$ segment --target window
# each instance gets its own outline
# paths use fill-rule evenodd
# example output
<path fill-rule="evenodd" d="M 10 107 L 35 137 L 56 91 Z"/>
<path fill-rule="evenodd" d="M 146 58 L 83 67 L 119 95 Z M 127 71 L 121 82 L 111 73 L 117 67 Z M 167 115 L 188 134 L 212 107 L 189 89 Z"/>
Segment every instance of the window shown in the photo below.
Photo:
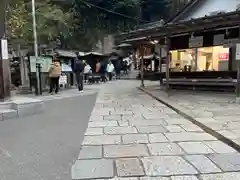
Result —
<path fill-rule="evenodd" d="M 208 47 L 193 49 L 175 50 L 170 52 L 171 54 L 171 60 L 170 67 L 172 71 L 185 71 L 187 65 L 188 69 L 190 66 L 190 71 L 224 71 L 228 70 L 229 49 L 230 48 L 225 48 L 222 46 L 215 46 L 213 47 Z"/>
<path fill-rule="evenodd" d="M 202 48 L 198 48 L 197 59 L 197 71 L 219 71 L 228 70 L 229 51 L 229 48 L 225 48 L 222 46 L 213 46 L 215 47 Z"/>

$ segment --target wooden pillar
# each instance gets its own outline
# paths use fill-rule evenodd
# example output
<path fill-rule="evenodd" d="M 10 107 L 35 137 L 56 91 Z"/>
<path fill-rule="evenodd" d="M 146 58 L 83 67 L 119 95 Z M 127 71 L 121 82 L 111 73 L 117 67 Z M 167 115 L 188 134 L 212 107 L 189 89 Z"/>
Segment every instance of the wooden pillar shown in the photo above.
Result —
<path fill-rule="evenodd" d="M 145 49 L 144 44 L 141 44 L 140 47 L 140 58 L 141 58 L 140 62 L 141 68 L 140 66 L 141 72 L 141 87 L 142 87 L 146 86 L 144 84 L 144 57 Z"/>
<path fill-rule="evenodd" d="M 3 100 L 9 98 L 11 94 L 10 87 L 11 89 L 11 82 L 10 63 L 8 57 L 7 41 L 6 36 L 6 25 L 5 21 L 6 13 L 6 6 L 7 0 L 0 0 L 0 42 L 1 40 L 0 47 L 0 99 Z"/>
<path fill-rule="evenodd" d="M 170 73 L 169 67 L 170 69 L 170 57 L 171 59 L 169 50 L 170 44 L 169 40 L 170 41 L 168 36 L 165 37 L 165 42 L 166 56 L 166 91 L 170 90 L 169 89 L 169 85 Z"/>
<path fill-rule="evenodd" d="M 162 46 L 160 44 L 159 48 L 160 52 L 159 50 L 159 72 L 162 72 Z"/>
<path fill-rule="evenodd" d="M 133 48 L 133 58 L 134 70 L 137 70 L 137 63 L 136 52 L 137 52 L 136 48 Z"/>

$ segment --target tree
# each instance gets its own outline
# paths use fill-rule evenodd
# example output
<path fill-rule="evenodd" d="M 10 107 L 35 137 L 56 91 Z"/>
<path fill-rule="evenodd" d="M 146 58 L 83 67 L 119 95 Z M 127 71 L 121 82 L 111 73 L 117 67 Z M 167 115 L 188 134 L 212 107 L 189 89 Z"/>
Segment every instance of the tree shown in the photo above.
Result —
<path fill-rule="evenodd" d="M 73 0 L 44 0 L 46 1 L 36 0 L 36 15 L 38 39 L 39 44 L 44 44 L 52 46 L 57 44 L 62 48 L 66 48 L 86 50 L 90 50 L 96 45 L 99 40 L 102 40 L 105 35 L 118 33 L 119 32 L 131 30 L 137 25 L 143 21 L 139 20 L 142 19 L 146 22 L 154 20 L 159 20 L 165 17 L 166 7 L 166 0 Z M 8 9 L 8 35 L 11 44 L 17 44 L 32 45 L 33 43 L 32 23 L 31 0 L 12 0 Z"/>
<path fill-rule="evenodd" d="M 142 15 L 142 19 L 146 21 L 158 21 L 162 19 L 166 19 L 168 15 L 168 10 L 169 0 L 143 0 L 141 1 Z"/>
<path fill-rule="evenodd" d="M 36 16 L 37 26 L 38 40 L 39 44 L 55 44 L 56 40 L 60 40 L 61 42 L 71 35 L 72 25 L 71 26 L 72 20 L 72 15 L 70 11 L 64 12 L 62 8 L 54 4 L 49 0 L 42 1 L 38 0 L 36 2 Z M 15 44 L 21 44 L 28 45 L 33 43 L 32 18 L 31 4 L 31 0 L 15 0 L 15 2 L 11 4 L 8 9 L 8 21 L 7 19 L 8 25 L 8 36 L 10 39 L 10 43 Z"/>
<path fill-rule="evenodd" d="M 75 17 L 78 21 L 76 22 L 76 26 L 79 32 L 77 33 L 83 37 L 81 38 L 87 39 L 89 46 L 93 46 L 107 34 L 110 34 L 131 29 L 137 24 L 137 19 L 139 19 L 139 10 L 140 4 L 138 0 L 110 0 L 106 1 L 102 0 L 85 0 L 85 2 L 80 0 L 76 0 L 74 5 Z M 127 16 L 134 17 L 132 18 L 128 18 L 113 12 L 119 12 Z M 106 11 L 106 9 L 109 10 L 111 11 Z"/>

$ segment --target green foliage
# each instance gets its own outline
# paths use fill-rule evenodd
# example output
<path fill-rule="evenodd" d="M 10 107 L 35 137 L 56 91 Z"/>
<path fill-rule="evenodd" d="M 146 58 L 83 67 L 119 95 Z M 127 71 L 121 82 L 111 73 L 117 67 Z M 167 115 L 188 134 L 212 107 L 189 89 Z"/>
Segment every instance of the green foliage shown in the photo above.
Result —
<path fill-rule="evenodd" d="M 168 10 L 169 0 L 142 0 L 142 19 L 148 21 L 157 21 L 161 19 L 166 19 L 168 15 Z"/>
<path fill-rule="evenodd" d="M 139 9 L 140 5 L 138 0 L 110 0 L 106 1 L 102 0 L 85 0 L 88 4 L 84 3 L 80 0 L 76 0 L 74 8 L 75 12 L 75 18 L 78 19 L 77 25 L 79 33 L 85 38 L 89 40 L 89 44 L 96 44 L 97 41 L 107 34 L 110 34 L 131 29 L 138 23 L 137 20 L 139 17 Z M 110 10 L 114 12 L 119 12 L 127 16 L 133 17 L 132 19 L 128 18 L 106 11 L 105 12 L 102 8 Z M 89 5 L 89 4 L 93 4 L 101 8 L 95 8 L 97 7 Z"/>
<path fill-rule="evenodd" d="M 49 44 L 53 43 L 60 38 L 64 39 L 71 35 L 72 25 L 71 27 L 72 17 L 71 12 L 64 12 L 61 7 L 51 3 L 49 0 L 42 1 L 38 0 L 36 3 L 36 11 L 37 31 L 39 44 Z M 8 29 L 8 35 L 10 42 L 14 44 L 18 43 L 26 45 L 33 42 L 32 11 L 31 0 L 26 1 L 20 0 L 15 3 L 10 4 L 8 11 L 7 17 Z"/>
<path fill-rule="evenodd" d="M 140 23 L 139 19 L 141 18 L 147 21 L 159 20 L 164 16 L 167 4 L 165 0 L 83 0 L 87 2 L 86 4 L 81 0 L 43 0 L 36 0 L 36 11 L 37 31 L 39 44 L 54 45 L 58 44 L 63 48 L 73 48 L 83 50 L 89 50 L 100 40 L 107 34 L 113 34 L 135 28 Z M 11 44 L 19 44 L 32 45 L 33 41 L 32 21 L 31 0 L 11 0 L 8 10 L 7 18 L 8 26 L 8 36 Z M 133 18 L 124 17 L 115 13 L 114 12 L 117 12 Z M 105 11 L 102 9 L 107 9 L 113 12 Z"/>

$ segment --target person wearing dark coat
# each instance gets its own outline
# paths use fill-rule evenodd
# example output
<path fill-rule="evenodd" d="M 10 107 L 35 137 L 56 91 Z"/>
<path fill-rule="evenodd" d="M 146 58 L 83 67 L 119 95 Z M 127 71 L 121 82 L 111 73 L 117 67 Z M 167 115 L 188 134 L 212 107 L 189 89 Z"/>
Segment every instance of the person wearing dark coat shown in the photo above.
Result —
<path fill-rule="evenodd" d="M 80 56 L 77 56 L 74 60 L 73 64 L 72 65 L 72 69 L 75 75 L 76 80 L 78 88 L 78 89 L 81 93 L 83 90 L 83 79 L 84 65 L 82 61 Z"/>
<path fill-rule="evenodd" d="M 106 62 L 102 61 L 101 64 L 100 70 L 99 70 L 101 77 L 102 82 L 104 82 L 104 84 L 107 80 L 106 75 L 106 69 L 107 67 Z"/>
<path fill-rule="evenodd" d="M 121 66 L 120 59 L 118 59 L 115 64 L 115 65 L 116 79 L 120 79 L 121 69 L 122 67 Z"/>

